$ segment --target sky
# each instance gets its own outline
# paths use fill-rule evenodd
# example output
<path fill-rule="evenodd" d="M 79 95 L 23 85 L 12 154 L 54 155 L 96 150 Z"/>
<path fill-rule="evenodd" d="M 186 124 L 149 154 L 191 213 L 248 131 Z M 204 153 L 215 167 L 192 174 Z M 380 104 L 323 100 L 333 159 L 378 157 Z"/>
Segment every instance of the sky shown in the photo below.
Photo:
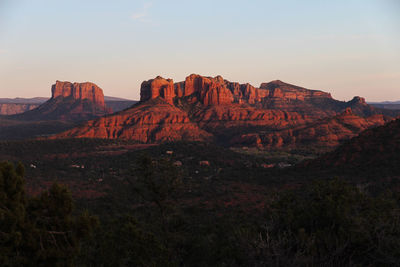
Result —
<path fill-rule="evenodd" d="M 141 82 L 160 75 L 180 82 L 192 73 L 208 76 L 222 75 L 225 79 L 258 86 L 262 83 L 278 79 L 288 83 L 329 92 L 338 100 L 349 100 L 354 96 L 363 96 L 369 101 L 400 100 L 400 0 L 282 0 L 278 1 L 236 0 L 203 0 L 199 1 L 181 0 L 120 1 L 90 0 L 0 0 L 0 97 L 23 97 L 50 96 L 51 85 L 57 80 L 76 82 L 91 81 L 100 86 L 106 95 L 139 100 Z"/>

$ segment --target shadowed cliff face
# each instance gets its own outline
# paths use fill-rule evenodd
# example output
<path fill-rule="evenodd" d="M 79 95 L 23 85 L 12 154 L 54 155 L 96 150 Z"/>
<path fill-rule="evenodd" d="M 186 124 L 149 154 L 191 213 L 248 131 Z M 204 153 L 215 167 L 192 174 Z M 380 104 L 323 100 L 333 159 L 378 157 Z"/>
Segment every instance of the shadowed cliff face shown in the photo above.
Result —
<path fill-rule="evenodd" d="M 389 118 L 379 115 L 380 111 L 373 108 L 366 104 L 362 98 L 357 97 L 348 102 L 334 100 L 329 93 L 316 90 L 311 90 L 277 81 L 261 84 L 260 89 L 248 84 L 241 84 L 224 80 L 221 76 L 209 77 L 192 74 L 182 82 L 174 83 L 172 79 L 165 79 L 159 76 L 154 79 L 143 82 L 141 86 L 141 102 L 128 109 L 106 117 L 91 121 L 78 128 L 62 133 L 54 138 L 83 137 L 116 138 L 129 139 L 147 143 L 180 140 L 209 140 L 213 139 L 231 145 L 253 145 L 265 148 L 295 146 L 307 143 L 312 139 L 330 146 L 335 146 L 340 142 L 357 134 L 364 129 L 385 123 Z M 61 85 L 56 84 L 57 94 L 62 95 L 66 92 L 70 92 L 71 84 Z"/>

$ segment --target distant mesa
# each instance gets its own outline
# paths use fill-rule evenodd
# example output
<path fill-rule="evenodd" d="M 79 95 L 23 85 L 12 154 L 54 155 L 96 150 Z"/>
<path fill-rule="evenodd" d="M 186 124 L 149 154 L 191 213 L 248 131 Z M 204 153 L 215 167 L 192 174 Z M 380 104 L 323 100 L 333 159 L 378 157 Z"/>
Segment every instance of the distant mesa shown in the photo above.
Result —
<path fill-rule="evenodd" d="M 308 98 L 332 98 L 330 93 L 325 92 L 317 90 L 312 90 L 304 88 L 283 82 L 279 80 L 275 80 L 268 83 L 262 83 L 259 88 L 264 89 L 269 91 L 269 97 L 274 97 L 290 99 L 295 100 L 300 100 L 304 101 Z"/>

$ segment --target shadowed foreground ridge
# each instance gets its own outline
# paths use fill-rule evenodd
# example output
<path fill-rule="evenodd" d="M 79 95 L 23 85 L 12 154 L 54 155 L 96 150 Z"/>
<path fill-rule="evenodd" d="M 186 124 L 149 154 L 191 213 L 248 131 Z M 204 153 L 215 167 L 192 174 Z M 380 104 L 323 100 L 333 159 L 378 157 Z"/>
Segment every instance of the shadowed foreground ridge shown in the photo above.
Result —
<path fill-rule="evenodd" d="M 328 169 L 335 168 L 342 171 L 347 172 L 365 173 L 383 176 L 388 175 L 400 175 L 400 118 L 385 125 L 367 130 L 361 133 L 357 136 L 349 140 L 332 152 L 312 161 L 306 162 L 301 166 L 306 166 L 313 169 Z"/>

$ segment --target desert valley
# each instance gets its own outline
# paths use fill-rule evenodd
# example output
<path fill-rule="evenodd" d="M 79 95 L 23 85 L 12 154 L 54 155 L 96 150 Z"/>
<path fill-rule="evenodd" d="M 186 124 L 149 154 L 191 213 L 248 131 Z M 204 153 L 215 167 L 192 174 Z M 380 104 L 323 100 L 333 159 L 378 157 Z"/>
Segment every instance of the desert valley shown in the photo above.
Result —
<path fill-rule="evenodd" d="M 60 0 L 20 1 L 0 0 L 0 267 L 43 266 L 115 267 L 119 266 L 170 267 L 248 266 L 253 267 L 400 266 L 400 33 L 400 6 L 396 0 L 278 1 L 179 1 L 175 0 L 99 1 Z"/>

